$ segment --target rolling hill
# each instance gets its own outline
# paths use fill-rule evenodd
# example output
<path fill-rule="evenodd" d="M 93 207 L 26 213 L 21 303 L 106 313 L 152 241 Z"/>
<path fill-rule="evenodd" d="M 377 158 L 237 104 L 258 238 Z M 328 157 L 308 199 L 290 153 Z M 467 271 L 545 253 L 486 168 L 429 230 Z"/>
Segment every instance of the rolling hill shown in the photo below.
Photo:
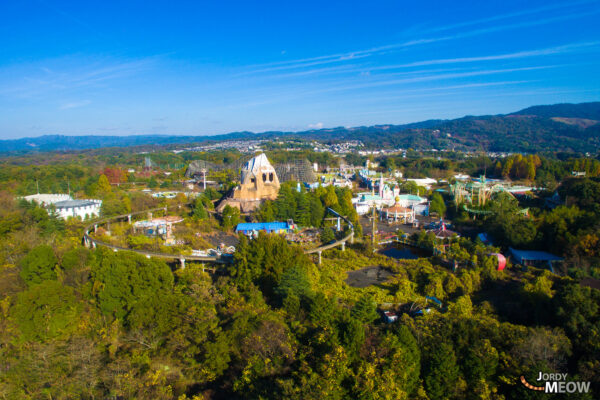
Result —
<path fill-rule="evenodd" d="M 600 102 L 587 103 L 534 106 L 507 115 L 468 116 L 452 120 L 431 120 L 401 125 L 381 125 L 346 128 L 342 127 L 296 132 L 284 132 L 276 131 L 259 133 L 245 132 L 235 132 L 223 135 L 205 136 L 171 136 L 147 135 L 125 136 L 69 136 L 53 135 L 0 141 L 0 153 L 21 153 L 59 150 L 63 151 L 113 147 L 184 144 L 246 139 L 294 138 L 332 142 L 351 140 L 361 140 L 368 148 L 395 148 L 477 150 L 512 152 L 560 151 L 575 152 L 597 152 L 600 148 Z"/>

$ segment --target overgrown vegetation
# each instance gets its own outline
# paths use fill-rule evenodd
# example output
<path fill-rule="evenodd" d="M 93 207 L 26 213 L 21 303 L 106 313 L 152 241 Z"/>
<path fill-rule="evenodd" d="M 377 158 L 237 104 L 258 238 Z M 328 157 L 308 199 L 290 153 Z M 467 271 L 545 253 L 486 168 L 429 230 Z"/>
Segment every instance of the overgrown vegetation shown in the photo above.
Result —
<path fill-rule="evenodd" d="M 553 398 L 527 389 L 518 381 L 521 374 L 533 383 L 539 372 L 568 373 L 568 380 L 592 382 L 592 393 L 577 395 L 581 399 L 597 399 L 600 388 L 600 291 L 580 284 L 580 277 L 599 277 L 600 183 L 595 177 L 564 179 L 572 161 L 540 159 L 535 179 L 550 173 L 565 204 L 546 210 L 542 204 L 551 192 L 534 199 L 494 198 L 488 208 L 494 213 L 474 220 L 439 194 L 432 198 L 433 212 L 450 217 L 457 230 L 489 229 L 498 247 L 491 247 L 465 237 L 449 240 L 444 254 L 425 259 L 399 261 L 377 254 L 365 241 L 324 252 L 321 265 L 280 236 L 261 234 L 253 241 L 241 236 L 231 264 L 209 275 L 200 264 L 188 262 L 185 269 L 129 252 L 81 247 L 83 220 L 61 220 L 40 207 L 15 198 L 29 193 L 37 178 L 44 191 L 59 189 L 65 173 L 72 192 L 103 198 L 103 214 L 110 215 L 181 203 L 185 198 L 155 199 L 134 189 L 131 182 L 112 184 L 111 179 L 123 179 L 123 165 L 97 163 L 59 164 L 46 168 L 12 165 L 0 175 L 0 395 L 6 398 L 25 399 L 52 398 L 227 399 L 245 398 L 278 399 L 530 399 Z M 329 207 L 361 226 L 350 202 L 352 191 L 330 187 L 298 191 L 295 183 L 285 183 L 277 200 L 265 203 L 254 216 L 263 221 L 293 219 L 301 225 L 327 227 L 324 209 Z M 219 220 L 210 215 L 217 192 L 212 190 L 176 212 L 185 217 L 178 233 L 195 246 L 202 245 L 196 233 L 231 229 L 240 215 L 230 208 Z M 505 271 L 497 271 L 497 259 L 490 255 L 506 245 L 518 245 L 528 248 L 547 248 L 566 257 L 567 274 L 560 275 L 533 268 L 526 272 L 510 264 Z M 392 275 L 388 281 L 363 288 L 348 286 L 346 272 L 382 266 Z M 114 240 L 128 240 L 131 247 L 153 246 L 116 223 L 111 228 Z M 471 162 L 474 171 L 492 162 L 447 159 L 449 172 Z M 421 231 L 412 238 L 423 245 L 439 244 L 435 238 Z M 398 321 L 387 325 L 381 318 L 382 309 L 399 313 Z M 398 160 L 398 168 L 418 168 L 418 160 Z M 333 240 L 329 227 L 322 231 L 321 241 Z M 173 177 L 153 174 L 159 186 Z M 531 204 L 529 218 L 519 212 L 526 202 Z M 448 263 L 449 259 L 457 262 L 454 273 Z M 436 297 L 441 306 L 426 297 Z"/>

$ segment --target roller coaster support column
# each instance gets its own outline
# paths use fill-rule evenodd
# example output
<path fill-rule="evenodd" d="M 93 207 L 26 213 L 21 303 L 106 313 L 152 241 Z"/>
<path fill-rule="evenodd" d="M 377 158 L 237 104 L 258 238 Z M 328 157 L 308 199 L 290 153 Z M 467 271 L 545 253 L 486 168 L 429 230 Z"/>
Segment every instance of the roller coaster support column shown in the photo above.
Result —
<path fill-rule="evenodd" d="M 318 265 L 321 265 L 322 259 L 322 253 L 320 250 L 318 253 Z"/>
<path fill-rule="evenodd" d="M 98 233 L 97 232 L 98 225 L 96 223 L 94 226 L 94 233 Z"/>
<path fill-rule="evenodd" d="M 341 221 L 340 223 L 341 218 L 339 216 L 337 219 L 337 230 L 338 232 L 341 231 Z"/>
<path fill-rule="evenodd" d="M 341 250 L 344 251 L 345 251 L 345 242 L 342 242 L 341 245 Z"/>
<path fill-rule="evenodd" d="M 185 259 L 183 258 L 180 259 L 181 268 L 184 269 L 185 269 Z"/>
<path fill-rule="evenodd" d="M 128 217 L 128 223 L 132 224 L 131 223 L 131 214 L 129 214 Z"/>
<path fill-rule="evenodd" d="M 352 232 L 352 235 L 350 237 L 350 243 L 353 244 L 354 242 L 354 232 Z"/>

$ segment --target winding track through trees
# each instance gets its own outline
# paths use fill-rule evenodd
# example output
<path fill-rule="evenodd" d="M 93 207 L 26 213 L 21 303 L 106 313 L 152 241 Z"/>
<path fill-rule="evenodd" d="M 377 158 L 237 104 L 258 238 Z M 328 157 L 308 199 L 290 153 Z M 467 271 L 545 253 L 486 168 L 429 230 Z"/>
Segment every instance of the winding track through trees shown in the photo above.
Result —
<path fill-rule="evenodd" d="M 154 257 L 161 258 L 176 262 L 179 261 L 182 268 L 185 268 L 186 261 L 198 261 L 204 263 L 228 264 L 232 262 L 234 258 L 229 255 L 203 256 L 180 254 L 173 254 L 134 249 L 115 245 L 94 238 L 89 234 L 92 230 L 96 231 L 99 226 L 127 219 L 130 223 L 132 220 L 132 216 L 144 214 L 152 215 L 152 213 L 162 211 L 166 214 L 169 209 L 179 209 L 183 206 L 189 205 L 192 203 L 183 203 L 173 206 L 168 206 L 155 208 L 101 219 L 87 225 L 84 229 L 82 241 L 85 246 L 94 248 L 98 246 L 106 247 L 115 251 L 131 251 L 149 257 Z M 318 263 L 321 264 L 321 255 L 323 251 L 339 246 L 341 246 L 343 252 L 347 241 L 353 244 L 354 232 L 353 225 L 346 217 L 340 216 L 351 228 L 350 233 L 343 238 L 332 243 L 326 244 L 316 248 L 303 250 L 305 254 L 318 254 Z M 214 213 L 213 209 L 207 211 Z"/>

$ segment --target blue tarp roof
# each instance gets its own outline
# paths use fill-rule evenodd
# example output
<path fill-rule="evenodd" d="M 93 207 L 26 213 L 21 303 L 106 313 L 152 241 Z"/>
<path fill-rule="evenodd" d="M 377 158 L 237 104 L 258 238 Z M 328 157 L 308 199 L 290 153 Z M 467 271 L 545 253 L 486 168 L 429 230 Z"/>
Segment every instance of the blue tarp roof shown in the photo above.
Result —
<path fill-rule="evenodd" d="M 242 223 L 238 224 L 236 228 L 236 232 L 241 231 L 253 231 L 251 230 L 260 231 L 277 231 L 282 230 L 289 229 L 289 226 L 287 222 L 268 222 L 264 223 Z"/>
<path fill-rule="evenodd" d="M 488 234 L 484 232 L 480 233 L 476 236 L 485 244 L 493 244 L 493 242 Z"/>
<path fill-rule="evenodd" d="M 516 258 L 518 263 L 522 263 L 523 260 L 534 261 L 560 261 L 564 259 L 562 258 L 547 252 L 542 251 L 520 250 L 509 248 L 510 252 L 511 252 L 512 256 Z"/>

